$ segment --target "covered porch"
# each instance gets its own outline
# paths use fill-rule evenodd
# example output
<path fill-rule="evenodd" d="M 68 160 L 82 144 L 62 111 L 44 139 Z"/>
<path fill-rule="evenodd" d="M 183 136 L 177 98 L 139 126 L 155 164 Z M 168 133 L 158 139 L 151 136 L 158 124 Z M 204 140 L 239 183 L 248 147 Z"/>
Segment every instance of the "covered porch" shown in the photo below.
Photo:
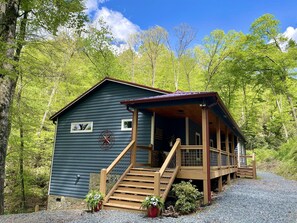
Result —
<path fill-rule="evenodd" d="M 237 144 L 243 144 L 245 139 L 239 128 L 222 102 L 216 92 L 192 93 L 177 92 L 172 94 L 139 99 L 121 102 L 133 113 L 131 142 L 113 163 L 108 168 L 101 171 L 100 190 L 105 194 L 104 182 L 106 182 L 106 176 L 129 151 L 130 155 L 130 165 L 114 187 L 106 197 L 106 205 L 109 199 L 121 184 L 123 180 L 129 181 L 128 188 L 133 187 L 133 183 L 140 188 L 146 189 L 146 193 L 140 190 L 134 190 L 137 197 L 141 200 L 141 196 L 150 193 L 156 195 L 161 196 L 165 199 L 175 178 L 197 180 L 203 180 L 204 205 L 211 202 L 211 180 L 217 178 L 218 182 L 218 190 L 222 191 L 224 175 L 229 185 L 230 183 L 232 174 L 236 178 L 237 168 L 237 159 L 238 155 L 235 149 Z M 151 145 L 137 145 L 138 115 L 139 111 L 152 114 L 151 141 Z M 153 158 L 152 154 L 157 150 L 166 154 L 159 166 L 152 162 Z M 137 158 L 143 151 L 147 151 L 147 163 L 139 163 Z M 131 192 L 120 191 L 121 197 L 125 196 Z M 129 179 L 131 174 L 135 177 L 130 180 Z M 145 176 L 146 180 L 142 179 L 140 175 Z M 170 135 L 165 133 L 170 131 Z M 138 176 L 136 171 L 140 171 Z M 133 179 L 139 179 L 139 182 Z"/>

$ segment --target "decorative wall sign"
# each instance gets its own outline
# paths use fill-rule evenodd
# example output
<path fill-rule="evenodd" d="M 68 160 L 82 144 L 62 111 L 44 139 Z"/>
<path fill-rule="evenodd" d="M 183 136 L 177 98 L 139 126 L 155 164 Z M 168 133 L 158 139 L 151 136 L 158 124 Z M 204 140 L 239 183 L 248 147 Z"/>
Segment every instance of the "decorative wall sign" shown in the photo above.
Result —
<path fill-rule="evenodd" d="M 113 146 L 114 142 L 115 141 L 114 136 L 112 132 L 108 130 L 106 130 L 102 131 L 99 135 L 99 138 L 98 139 L 100 147 L 104 150 L 108 150 L 109 149 Z"/>

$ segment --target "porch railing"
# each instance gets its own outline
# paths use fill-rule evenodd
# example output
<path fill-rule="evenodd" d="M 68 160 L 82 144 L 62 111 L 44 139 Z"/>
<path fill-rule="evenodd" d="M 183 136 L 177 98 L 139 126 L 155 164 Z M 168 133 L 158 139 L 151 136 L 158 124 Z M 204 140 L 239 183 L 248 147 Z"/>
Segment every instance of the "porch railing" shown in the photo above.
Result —
<path fill-rule="evenodd" d="M 181 167 L 192 166 L 203 166 L 203 155 L 204 151 L 202 145 L 181 145 L 180 149 L 181 151 Z M 210 148 L 210 166 L 219 168 L 220 167 L 236 167 L 237 165 L 236 161 L 236 157 L 234 153 L 228 153 L 227 151 L 221 150 L 221 151 L 215 148 L 211 147 Z"/>
<path fill-rule="evenodd" d="M 181 166 L 203 166 L 203 149 L 202 145 L 183 145 L 180 147 L 181 151 Z"/>
<path fill-rule="evenodd" d="M 168 167 L 171 162 L 175 157 L 176 161 L 176 166 L 175 170 L 176 172 L 179 168 L 181 164 L 180 163 L 181 158 L 180 150 L 181 140 L 178 138 L 170 151 L 162 166 L 158 172 L 157 170 L 154 174 L 154 193 L 156 196 L 160 196 L 160 180 L 162 177 L 165 171 Z M 165 191 L 163 194 L 163 197 L 166 197 L 169 191 Z"/>
<path fill-rule="evenodd" d="M 110 165 L 107 169 L 103 169 L 101 170 L 100 181 L 100 192 L 105 195 L 106 195 L 105 200 L 105 202 L 109 198 L 116 188 L 118 183 L 122 180 L 122 179 L 130 170 L 134 166 L 130 159 L 132 149 L 135 145 L 135 141 L 133 139 L 126 147 Z M 152 147 L 151 145 L 147 146 L 137 145 L 136 148 L 136 162 L 137 160 L 137 155 L 140 150 L 148 151 L 148 159 L 146 163 L 135 163 L 135 166 L 150 166 L 151 164 L 151 155 Z M 115 171 L 118 175 L 122 175 L 121 176 L 118 180 L 117 178 L 116 181 L 114 185 L 110 185 L 110 188 L 107 188 L 107 182 L 109 181 L 108 176 L 113 174 L 112 173 L 114 169 L 118 168 L 119 169 Z M 125 166 L 121 166 L 121 162 L 123 162 Z M 110 189 L 109 191 L 106 189 Z"/>

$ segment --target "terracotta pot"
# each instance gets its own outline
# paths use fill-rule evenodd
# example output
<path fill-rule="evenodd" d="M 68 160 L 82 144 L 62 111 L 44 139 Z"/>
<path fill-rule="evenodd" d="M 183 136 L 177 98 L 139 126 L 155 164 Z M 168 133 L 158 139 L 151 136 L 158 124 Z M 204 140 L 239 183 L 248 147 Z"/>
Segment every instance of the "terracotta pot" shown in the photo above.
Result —
<path fill-rule="evenodd" d="M 102 202 L 99 202 L 97 206 L 95 207 L 94 208 L 94 212 L 97 212 L 101 210 L 102 208 Z"/>
<path fill-rule="evenodd" d="M 147 212 L 148 216 L 149 217 L 154 218 L 158 216 L 159 214 L 159 208 L 157 207 L 152 206 L 147 209 L 148 213 Z"/>

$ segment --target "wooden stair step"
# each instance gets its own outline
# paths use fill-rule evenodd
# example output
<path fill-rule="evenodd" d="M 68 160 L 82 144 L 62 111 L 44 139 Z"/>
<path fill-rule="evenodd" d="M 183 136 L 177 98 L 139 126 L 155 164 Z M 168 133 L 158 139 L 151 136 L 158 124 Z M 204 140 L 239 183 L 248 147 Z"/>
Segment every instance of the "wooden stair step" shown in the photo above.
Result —
<path fill-rule="evenodd" d="M 137 171 L 142 171 L 155 172 L 159 170 L 161 168 L 131 168 L 130 172 Z"/>
<path fill-rule="evenodd" d="M 113 199 L 109 200 L 106 204 L 105 202 L 104 207 L 112 207 L 128 209 L 137 210 L 141 210 L 141 203 L 137 202 L 139 203 L 126 201 L 112 200 Z"/>
<path fill-rule="evenodd" d="M 114 193 L 113 196 L 112 196 L 109 198 L 115 199 L 133 201 L 138 202 L 142 202 L 146 197 L 146 195 L 142 195 L 128 194 L 118 193 Z"/>
<path fill-rule="evenodd" d="M 155 172 L 160 170 L 160 168 L 131 168 L 130 172 L 144 171 L 149 172 Z M 174 169 L 167 169 L 164 171 L 170 173 L 174 172 Z"/>
<path fill-rule="evenodd" d="M 154 177 L 154 172 L 130 172 L 126 174 L 128 175 L 126 176 L 145 176 Z"/>
<path fill-rule="evenodd" d="M 133 171 L 135 172 L 131 172 L 127 173 L 127 176 L 145 176 L 154 177 L 154 173 L 156 172 L 142 171 Z M 163 176 L 162 175 L 162 179 L 164 177 L 165 178 L 169 178 L 173 175 L 172 174 L 171 172 L 164 172 Z"/>
<path fill-rule="evenodd" d="M 135 182 L 126 181 L 122 181 L 119 185 L 119 186 L 128 187 L 141 188 L 154 189 L 154 184 L 152 183 Z M 161 189 L 165 189 L 167 185 L 161 183 L 160 186 Z"/>
<path fill-rule="evenodd" d="M 152 189 L 134 188 L 126 187 L 121 187 L 121 186 L 117 188 L 115 192 L 120 193 L 132 194 L 143 195 L 152 195 L 154 192 L 154 190 Z M 160 189 L 160 191 L 165 191 L 162 189 Z"/>
<path fill-rule="evenodd" d="M 141 176 L 126 176 L 123 180 L 127 181 L 131 181 L 146 182 L 154 182 L 154 178 L 153 177 L 143 176 L 145 177 Z M 170 179 L 168 178 L 163 178 L 163 176 L 160 180 L 161 183 L 168 183 Z"/>

